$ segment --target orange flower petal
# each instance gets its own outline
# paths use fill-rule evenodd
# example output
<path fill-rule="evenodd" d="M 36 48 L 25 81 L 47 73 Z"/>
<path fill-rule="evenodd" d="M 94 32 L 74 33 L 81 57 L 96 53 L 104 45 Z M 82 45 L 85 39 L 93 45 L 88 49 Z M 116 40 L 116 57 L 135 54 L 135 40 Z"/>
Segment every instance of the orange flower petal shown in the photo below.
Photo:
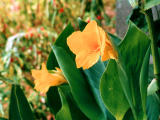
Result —
<path fill-rule="evenodd" d="M 106 34 L 102 28 L 97 25 L 96 21 L 91 21 L 91 22 L 87 24 L 85 28 L 82 32 L 78 31 L 71 34 L 67 39 L 67 43 L 70 49 L 76 56 L 76 64 L 78 68 L 83 67 L 83 69 L 87 69 L 92 66 L 98 61 L 100 55 L 101 56 L 103 57 L 101 59 L 104 61 L 109 59 L 113 59 L 117 57 L 116 51 L 113 48 L 110 41 L 108 36 Z"/>
<path fill-rule="evenodd" d="M 82 36 L 82 32 L 78 31 L 73 33 L 67 38 L 67 43 L 72 52 L 75 54 L 79 53 L 81 51 L 84 44 L 84 40 Z"/>
<path fill-rule="evenodd" d="M 88 24 L 85 28 L 83 32 L 78 31 L 71 34 L 67 39 L 67 43 L 69 47 L 74 54 L 76 54 L 76 63 L 78 68 L 81 67 L 83 67 L 85 69 L 90 67 L 98 61 L 99 57 L 100 54 L 98 50 L 100 49 L 100 41 L 98 27 L 96 22 L 94 21 L 93 21 L 89 23 Z"/>
<path fill-rule="evenodd" d="M 110 44 L 106 43 L 107 45 L 105 47 L 104 52 L 101 58 L 102 61 L 105 61 L 111 59 L 117 59 L 117 55 L 118 57 L 117 53 L 111 45 L 112 44 L 108 43 Z"/>
<path fill-rule="evenodd" d="M 42 69 L 40 70 L 33 70 L 31 71 L 32 73 L 33 78 L 34 76 L 35 82 L 34 80 L 35 85 L 35 89 L 38 91 L 43 92 L 41 93 L 46 93 L 51 86 L 57 86 L 59 85 L 67 82 L 62 73 L 60 69 L 59 68 L 55 68 L 58 70 L 54 72 L 56 73 L 54 73 L 52 74 L 48 72 L 44 63 L 42 65 Z"/>
<path fill-rule="evenodd" d="M 88 53 L 84 51 L 82 52 L 76 56 L 76 60 L 77 68 L 83 67 L 83 69 L 87 69 L 94 65 L 98 60 L 99 58 L 100 53 L 101 52 L 97 51 L 90 53 L 88 51 Z"/>

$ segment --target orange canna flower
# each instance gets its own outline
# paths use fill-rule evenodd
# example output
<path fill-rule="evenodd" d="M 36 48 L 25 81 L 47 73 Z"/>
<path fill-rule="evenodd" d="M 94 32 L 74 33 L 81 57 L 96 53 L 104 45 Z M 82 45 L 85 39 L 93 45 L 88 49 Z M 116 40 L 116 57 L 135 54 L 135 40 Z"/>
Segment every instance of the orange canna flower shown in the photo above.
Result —
<path fill-rule="evenodd" d="M 57 69 L 52 71 L 55 73 L 49 73 L 47 69 L 46 70 L 46 66 L 43 62 L 42 65 L 42 69 L 40 70 L 33 70 L 31 71 L 32 73 L 33 78 L 35 79 L 34 84 L 35 82 L 35 88 L 38 92 L 39 91 L 43 93 L 46 93 L 51 86 L 56 86 L 60 85 L 64 83 L 67 83 L 67 81 L 64 77 L 61 70 L 59 68 L 55 68 Z"/>
<path fill-rule="evenodd" d="M 117 53 L 114 49 L 109 39 L 109 38 L 102 28 L 97 25 L 96 21 L 90 21 L 92 22 L 88 23 L 84 30 L 81 32 L 82 31 L 77 31 L 71 34 L 67 39 L 67 43 L 71 51 L 76 55 L 76 59 L 75 59 L 77 67 L 78 68 L 83 67 L 83 69 L 87 69 L 94 65 L 99 59 L 100 55 L 102 61 L 105 61 L 109 59 L 117 59 Z"/>

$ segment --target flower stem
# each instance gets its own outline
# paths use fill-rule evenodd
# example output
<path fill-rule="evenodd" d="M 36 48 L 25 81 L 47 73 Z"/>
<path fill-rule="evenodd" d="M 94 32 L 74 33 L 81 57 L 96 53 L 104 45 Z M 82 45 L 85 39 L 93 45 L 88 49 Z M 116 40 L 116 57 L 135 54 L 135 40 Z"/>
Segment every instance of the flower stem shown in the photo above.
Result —
<path fill-rule="evenodd" d="M 160 90 L 160 57 L 158 51 L 158 46 L 157 44 L 158 38 L 156 34 L 155 27 L 153 19 L 152 10 L 150 9 L 146 11 L 145 10 L 145 14 L 148 26 L 150 39 L 151 39 L 151 49 L 153 60 L 154 73 L 155 77 L 158 81 L 158 84 Z"/>

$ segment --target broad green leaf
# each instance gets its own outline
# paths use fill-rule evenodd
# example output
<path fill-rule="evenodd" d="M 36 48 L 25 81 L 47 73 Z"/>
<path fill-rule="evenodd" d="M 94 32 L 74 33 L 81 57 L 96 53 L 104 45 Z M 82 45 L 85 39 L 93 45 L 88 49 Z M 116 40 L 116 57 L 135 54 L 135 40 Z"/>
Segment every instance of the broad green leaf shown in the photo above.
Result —
<path fill-rule="evenodd" d="M 69 24 L 56 41 L 54 45 L 52 47 L 54 53 L 60 67 L 65 77 L 68 81 L 71 91 L 76 102 L 78 106 L 85 115 L 89 118 L 95 120 L 93 119 L 98 119 L 102 120 L 105 119 L 105 115 L 103 113 L 101 109 L 94 98 L 94 97 L 89 86 L 87 81 L 80 70 L 76 68 L 75 60 L 75 56 L 69 49 L 66 42 L 67 37 L 74 31 L 73 27 Z M 81 87 L 78 86 L 81 85 Z"/>
<path fill-rule="evenodd" d="M 160 4 L 160 0 L 145 0 L 144 9 L 145 10 L 147 10 L 155 6 Z"/>
<path fill-rule="evenodd" d="M 80 110 L 75 102 L 71 93 L 69 85 L 65 85 L 67 84 L 59 86 L 59 88 L 63 94 L 67 102 L 68 106 L 68 108 L 70 112 L 69 114 L 71 115 L 72 119 L 73 120 L 88 120 L 88 119 Z M 63 105 L 62 108 L 64 107 Z"/>
<path fill-rule="evenodd" d="M 62 105 L 58 91 L 58 88 L 56 87 L 51 87 L 47 93 L 47 103 L 51 111 L 55 116 L 56 114 L 60 109 Z"/>
<path fill-rule="evenodd" d="M 79 107 L 89 118 L 94 120 L 96 118 L 100 120 L 104 119 L 104 116 L 102 112 L 96 102 L 89 88 L 88 89 L 88 85 L 86 81 L 86 80 L 82 74 L 79 69 L 76 68 L 76 65 L 74 60 L 72 60 L 68 53 L 61 47 L 54 45 L 52 48 L 54 52 L 60 67 L 61 68 L 63 73 L 69 84 L 74 98 L 77 103 L 79 106 Z"/>
<path fill-rule="evenodd" d="M 114 120 L 114 118 L 105 107 L 100 95 L 100 90 L 99 92 L 100 86 L 100 79 L 102 75 L 105 70 L 105 67 L 102 61 L 100 59 L 95 65 L 90 68 L 86 70 L 84 70 L 84 74 L 85 74 L 88 80 L 92 91 L 95 98 L 97 102 L 103 111 L 105 115 L 106 112 L 107 119 L 110 120 Z"/>
<path fill-rule="evenodd" d="M 146 120 L 158 120 L 160 115 L 160 101 L 157 95 L 155 94 L 148 96 L 147 99 L 147 113 L 148 119 Z"/>
<path fill-rule="evenodd" d="M 147 89 L 147 94 L 148 96 L 154 94 L 157 90 L 158 92 L 159 87 L 158 86 L 158 80 L 154 79 L 153 79 L 149 85 Z"/>
<path fill-rule="evenodd" d="M 118 73 L 117 66 L 117 62 L 116 64 L 115 60 L 110 60 L 105 71 L 102 76 L 100 86 L 101 95 L 104 103 L 108 110 L 115 116 L 117 120 L 122 120 L 122 119 L 129 108 L 129 105 L 127 100 L 125 96 L 122 88 L 120 84 L 121 84 L 120 81 L 119 77 L 121 77 L 116 73 Z"/>
<path fill-rule="evenodd" d="M 29 104 L 24 94 L 19 85 L 12 85 L 11 97 L 10 98 L 9 113 L 9 120 L 34 120 L 34 117 Z"/>
<path fill-rule="evenodd" d="M 62 89 L 58 89 L 62 103 L 62 108 L 60 110 L 56 115 L 56 120 L 67 120 L 65 119 L 69 120 L 72 120 L 71 113 L 69 109 L 69 106 L 67 101 L 62 91 L 60 90 Z"/>
<path fill-rule="evenodd" d="M 121 70 L 119 72 L 123 73 L 126 79 L 121 79 L 120 81 L 128 101 L 132 110 L 135 119 L 142 119 L 143 115 L 142 110 L 142 103 L 141 98 L 139 81 L 140 77 L 140 73 L 144 58 L 148 48 L 149 48 L 150 42 L 149 38 L 147 37 L 145 33 L 144 33 L 139 29 L 131 22 L 130 21 L 128 31 L 124 39 L 119 46 L 119 58 L 120 66 Z M 120 73 L 117 74 L 121 75 Z"/>
<path fill-rule="evenodd" d="M 143 61 L 143 62 L 140 74 L 140 84 L 139 82 L 140 86 L 140 90 L 142 102 L 143 111 L 144 113 L 144 117 L 146 117 L 146 104 L 147 92 L 148 80 L 149 72 L 148 74 L 149 70 L 149 66 L 150 52 L 150 47 L 147 52 Z"/>

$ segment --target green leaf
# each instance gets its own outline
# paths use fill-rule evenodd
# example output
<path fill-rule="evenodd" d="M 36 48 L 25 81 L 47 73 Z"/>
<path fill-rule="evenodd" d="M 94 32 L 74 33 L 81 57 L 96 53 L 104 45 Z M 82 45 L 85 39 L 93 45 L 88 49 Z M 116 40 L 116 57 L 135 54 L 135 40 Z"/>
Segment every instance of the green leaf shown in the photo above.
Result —
<path fill-rule="evenodd" d="M 103 111 L 104 115 L 105 113 L 107 117 L 107 119 L 111 120 L 115 119 L 114 118 L 105 107 L 100 95 L 100 90 L 99 92 L 100 86 L 100 79 L 102 75 L 105 70 L 105 67 L 102 61 L 100 59 L 95 65 L 90 68 L 86 70 L 84 70 L 84 74 L 85 74 L 89 82 L 91 90 L 92 90 L 94 97 L 96 101 L 99 105 Z"/>
<path fill-rule="evenodd" d="M 68 82 L 71 89 L 71 91 L 76 102 L 78 106 L 81 110 L 88 118 L 93 119 L 97 119 L 101 120 L 105 119 L 105 116 L 94 98 L 92 93 L 90 89 L 87 81 L 80 70 L 81 69 L 77 69 L 75 62 L 75 56 L 69 49 L 66 42 L 67 37 L 74 31 L 73 27 L 69 24 L 66 28 L 61 34 L 52 47 L 53 51 L 55 55 L 59 65 L 62 70 L 63 73 Z M 80 86 L 82 87 L 79 87 Z"/>
<path fill-rule="evenodd" d="M 86 117 L 80 110 L 77 106 L 77 104 L 75 102 L 71 93 L 69 85 L 65 85 L 67 84 L 59 86 L 59 90 L 61 90 L 61 94 L 62 92 L 64 96 L 68 105 L 69 106 L 62 106 L 62 108 L 67 107 L 69 107 L 65 109 L 68 109 L 70 113 L 69 112 L 70 116 L 71 114 L 72 120 L 88 120 L 88 118 L 86 118 Z M 63 114 L 62 112 L 61 117 Z M 62 98 L 61 100 L 63 101 Z"/>
<path fill-rule="evenodd" d="M 84 31 L 83 30 L 87 24 L 87 23 L 81 20 L 81 18 L 78 18 L 78 22 L 80 31 Z"/>
<path fill-rule="evenodd" d="M 157 95 L 155 94 L 148 96 L 147 99 L 147 113 L 148 119 L 146 120 L 158 120 L 160 115 L 160 101 Z"/>
<path fill-rule="evenodd" d="M 147 52 L 143 61 L 143 62 L 140 74 L 140 84 L 139 82 L 140 86 L 140 90 L 142 102 L 143 111 L 145 116 L 143 117 L 146 117 L 146 105 L 147 91 L 148 82 L 149 72 L 148 74 L 149 70 L 149 66 L 150 52 L 150 47 Z"/>
<path fill-rule="evenodd" d="M 0 120 L 9 120 L 5 118 L 4 118 L 0 118 Z"/>
<path fill-rule="evenodd" d="M 68 103 L 61 89 L 58 89 L 62 103 L 62 108 L 60 110 L 56 115 L 56 120 L 67 120 L 65 119 L 69 120 L 73 120 L 72 119 L 70 112 Z"/>
<path fill-rule="evenodd" d="M 105 71 L 102 76 L 100 86 L 101 95 L 104 103 L 108 110 L 115 116 L 117 120 L 123 120 L 121 119 L 125 116 L 124 115 L 129 108 L 129 106 L 128 101 L 127 101 L 122 88 L 120 84 L 119 76 L 120 77 L 117 73 L 118 73 L 116 61 L 115 63 L 115 60 L 110 60 Z"/>
<path fill-rule="evenodd" d="M 147 10 L 155 6 L 160 4 L 160 0 L 145 0 L 144 9 L 145 10 Z"/>
<path fill-rule="evenodd" d="M 10 97 L 9 113 L 9 120 L 34 120 L 34 117 L 29 104 L 24 94 L 19 85 L 12 85 L 11 98 Z"/>
<path fill-rule="evenodd" d="M 117 74 L 121 75 L 123 73 L 125 79 L 121 79 L 120 81 L 126 96 L 130 105 L 135 119 L 142 119 L 143 115 L 142 110 L 142 104 L 140 90 L 140 85 L 136 83 L 139 83 L 141 69 L 145 55 L 149 47 L 150 43 L 150 41 L 146 34 L 144 33 L 139 29 L 131 22 L 130 21 L 128 31 L 124 39 L 119 46 L 119 56 L 120 68 L 119 72 L 121 72 L 121 74 L 119 73 Z"/>
<path fill-rule="evenodd" d="M 47 93 L 47 103 L 51 111 L 55 116 L 56 114 L 60 109 L 62 105 L 61 102 L 60 97 L 58 92 L 58 88 L 56 87 L 51 87 Z"/>
<path fill-rule="evenodd" d="M 54 67 L 58 67 L 58 64 L 55 56 L 53 52 L 54 51 L 51 51 L 48 58 L 46 67 L 47 67 L 48 70 L 52 70 L 56 68 Z"/>
<path fill-rule="evenodd" d="M 95 119 L 96 118 L 102 120 L 100 119 L 104 119 L 102 112 L 96 102 L 93 98 L 92 94 L 89 88 L 88 87 L 87 81 L 84 78 L 79 69 L 76 68 L 76 64 L 75 63 L 68 54 L 62 47 L 57 47 L 55 44 L 52 48 L 54 52 L 60 67 L 71 88 L 72 93 L 75 100 L 79 106 L 82 111 L 91 119 Z"/>

